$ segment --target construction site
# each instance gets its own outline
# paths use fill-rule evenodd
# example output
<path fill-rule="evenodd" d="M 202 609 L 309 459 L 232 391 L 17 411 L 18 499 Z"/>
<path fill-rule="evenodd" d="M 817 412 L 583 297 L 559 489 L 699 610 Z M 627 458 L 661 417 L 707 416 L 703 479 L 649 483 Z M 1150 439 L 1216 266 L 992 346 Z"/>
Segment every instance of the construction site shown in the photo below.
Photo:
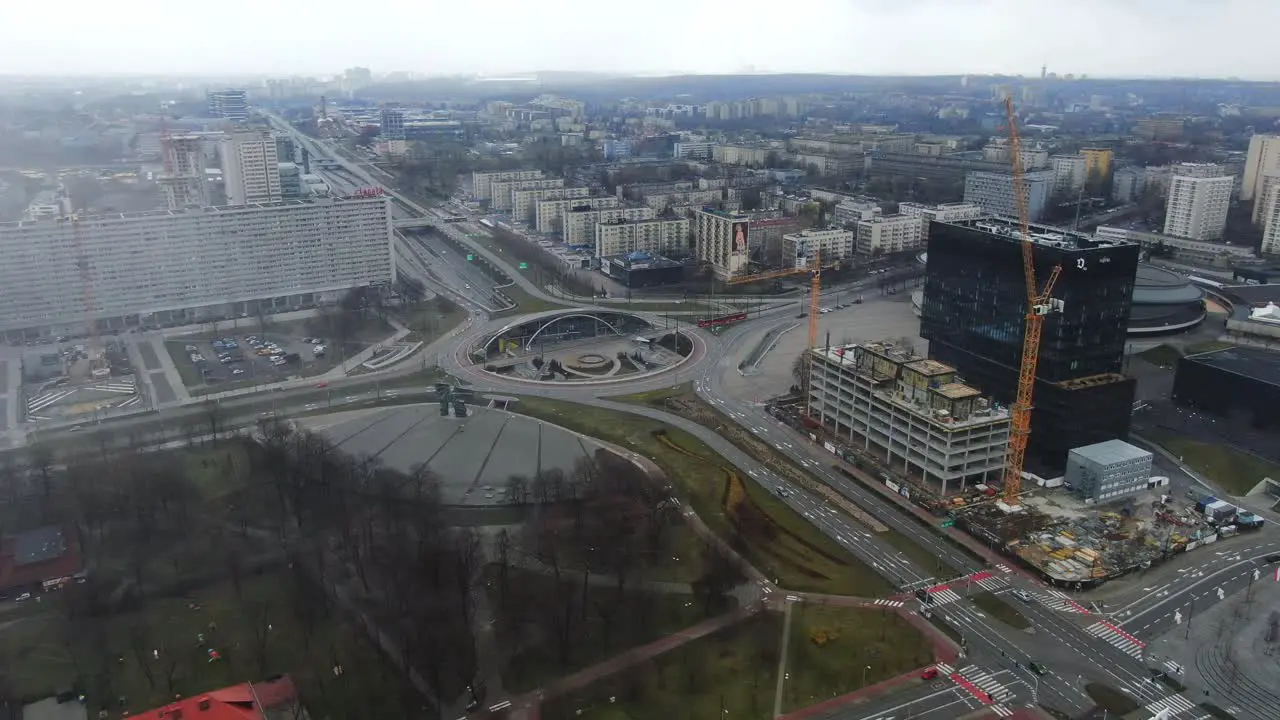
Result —
<path fill-rule="evenodd" d="M 1214 498 L 1174 494 L 1167 477 L 1152 475 L 1152 453 L 1114 438 L 1125 436 L 1104 421 L 1086 428 L 1077 409 L 1094 408 L 1093 416 L 1128 418 L 1132 396 L 1125 397 L 1125 379 L 1102 361 L 1075 374 L 1055 335 L 1047 367 L 1039 367 L 1046 319 L 1085 311 L 1077 306 L 1067 311 L 1063 297 L 1079 297 L 1078 287 L 1131 280 L 1137 250 L 1029 223 L 1016 117 L 1011 101 L 1006 104 L 1016 219 L 990 218 L 952 223 L 945 231 L 954 251 L 984 251 L 1001 280 L 976 290 L 993 309 L 990 317 L 952 317 L 953 310 L 933 308 L 934 333 L 921 321 L 921 336 L 929 341 L 930 356 L 919 355 L 907 340 L 817 345 L 818 294 L 823 267 L 816 249 L 797 258 L 794 269 L 737 277 L 741 282 L 806 271 L 812 280 L 808 346 L 803 356 L 800 392 L 770 406 L 772 414 L 845 462 L 833 465 L 851 478 L 879 483 L 939 518 L 939 526 L 963 530 L 1059 587 L 1085 588 L 1262 526 L 1263 519 Z M 978 344 L 986 354 L 976 363 L 973 339 L 951 329 L 1021 321 L 1023 333 L 1000 347 Z M 1035 413 L 1038 447 L 1029 463 L 1028 448 L 1038 385 L 1047 389 Z M 984 371 L 983 362 L 1017 368 L 1010 378 Z M 963 307 L 963 298 L 944 298 L 946 307 Z M 1058 457 L 1057 467 L 1046 472 L 1045 456 Z M 1122 358 L 1124 337 L 1120 338 L 1115 358 Z M 947 276 L 955 288 L 965 279 Z"/>

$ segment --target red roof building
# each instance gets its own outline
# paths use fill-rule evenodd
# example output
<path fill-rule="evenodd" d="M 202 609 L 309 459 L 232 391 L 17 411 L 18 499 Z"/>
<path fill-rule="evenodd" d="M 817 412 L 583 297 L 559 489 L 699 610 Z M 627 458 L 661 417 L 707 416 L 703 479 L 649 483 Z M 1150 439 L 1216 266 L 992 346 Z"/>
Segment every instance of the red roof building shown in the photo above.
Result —
<path fill-rule="evenodd" d="M 74 530 L 55 525 L 51 525 L 23 532 L 0 539 L 0 591 L 25 590 L 48 589 L 77 575 L 83 570 L 79 538 Z"/>
<path fill-rule="evenodd" d="M 291 677 L 284 675 L 265 682 L 245 683 L 183 699 L 162 707 L 144 712 L 133 717 L 147 720 L 275 720 L 273 718 L 306 719 L 305 712 L 297 707 L 297 693 Z"/>

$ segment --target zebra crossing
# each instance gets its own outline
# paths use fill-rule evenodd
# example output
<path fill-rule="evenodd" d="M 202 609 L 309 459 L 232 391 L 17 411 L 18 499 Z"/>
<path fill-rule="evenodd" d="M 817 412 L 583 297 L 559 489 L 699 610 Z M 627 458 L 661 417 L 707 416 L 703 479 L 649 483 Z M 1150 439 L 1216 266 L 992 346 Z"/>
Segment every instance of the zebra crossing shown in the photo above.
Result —
<path fill-rule="evenodd" d="M 981 571 L 966 577 L 969 583 L 978 585 L 982 589 L 993 592 L 1004 588 L 1008 584 L 1006 580 L 997 576 L 992 571 Z"/>
<path fill-rule="evenodd" d="M 962 597 L 952 590 L 946 585 L 940 585 L 928 589 L 929 604 L 937 605 L 950 603 L 959 601 Z"/>
<path fill-rule="evenodd" d="M 874 602 L 875 605 L 894 608 L 901 607 L 905 604 L 903 601 L 887 599 L 876 599 Z"/>
<path fill-rule="evenodd" d="M 1116 626 L 1106 621 L 1100 621 L 1086 628 L 1087 632 L 1100 638 L 1134 658 L 1139 659 L 1143 658 L 1146 644 L 1132 635 L 1122 630 Z"/>
<path fill-rule="evenodd" d="M 1198 706 L 1181 695 L 1176 694 L 1161 699 L 1144 706 L 1144 710 L 1151 713 L 1154 716 L 1165 710 L 1169 710 L 1171 714 L 1175 716 L 1181 713 L 1188 712 L 1198 711 Z"/>
<path fill-rule="evenodd" d="M 101 392 L 131 396 L 136 395 L 138 390 L 136 378 L 129 376 L 109 379 L 80 387 L 62 387 L 44 391 L 30 398 L 27 403 L 27 414 L 34 416 L 41 411 L 63 402 L 70 402 L 81 390 Z M 122 403 L 118 407 L 127 406 Z"/>
<path fill-rule="evenodd" d="M 1071 599 L 1066 593 L 1058 590 L 1050 590 L 1048 595 L 1038 594 L 1033 594 L 1040 603 L 1051 609 L 1067 613 L 1090 614 L 1089 610 L 1080 604 Z"/>
<path fill-rule="evenodd" d="M 988 673 L 975 665 L 969 665 L 950 675 L 951 679 L 968 691 L 976 698 L 986 704 L 992 705 L 1013 699 L 1014 694 Z"/>
<path fill-rule="evenodd" d="M 1014 715 L 1014 711 L 1001 704 L 996 704 L 991 706 L 991 708 L 999 717 L 1009 717 Z"/>

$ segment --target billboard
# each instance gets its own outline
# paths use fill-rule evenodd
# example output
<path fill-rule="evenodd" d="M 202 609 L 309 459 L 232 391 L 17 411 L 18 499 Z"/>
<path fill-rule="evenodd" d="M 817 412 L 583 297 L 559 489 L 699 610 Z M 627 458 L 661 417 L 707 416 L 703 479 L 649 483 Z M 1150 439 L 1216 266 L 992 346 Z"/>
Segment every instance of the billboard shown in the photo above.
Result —
<path fill-rule="evenodd" d="M 749 224 L 746 220 L 732 223 L 732 254 L 736 256 L 745 256 L 748 251 L 748 228 Z"/>

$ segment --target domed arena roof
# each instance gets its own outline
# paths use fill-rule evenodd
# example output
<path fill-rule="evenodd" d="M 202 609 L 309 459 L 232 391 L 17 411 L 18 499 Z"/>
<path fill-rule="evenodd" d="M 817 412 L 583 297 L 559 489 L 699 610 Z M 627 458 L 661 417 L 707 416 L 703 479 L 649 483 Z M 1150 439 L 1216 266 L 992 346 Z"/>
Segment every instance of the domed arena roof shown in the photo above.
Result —
<path fill-rule="evenodd" d="M 1165 269 L 1145 264 L 1139 264 L 1135 280 L 1129 325 L 1129 335 L 1146 335 L 1177 332 L 1189 329 L 1197 324 L 1204 318 L 1205 312 L 1203 301 L 1206 294 L 1186 277 Z"/>

